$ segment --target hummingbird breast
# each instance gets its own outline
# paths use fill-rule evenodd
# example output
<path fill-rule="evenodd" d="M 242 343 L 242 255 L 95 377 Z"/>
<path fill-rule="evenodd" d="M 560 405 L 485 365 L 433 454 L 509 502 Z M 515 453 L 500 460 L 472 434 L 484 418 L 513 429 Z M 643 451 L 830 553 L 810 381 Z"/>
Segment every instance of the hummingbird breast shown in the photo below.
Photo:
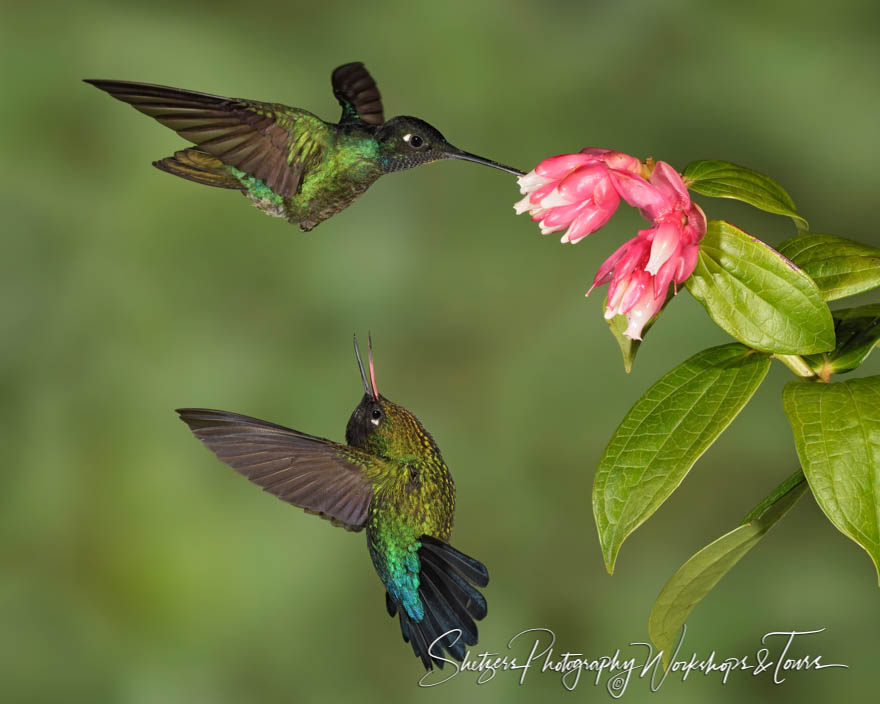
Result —
<path fill-rule="evenodd" d="M 349 206 L 373 184 L 382 173 L 378 161 L 378 145 L 368 132 L 338 132 L 334 141 L 329 145 L 322 162 L 305 171 L 299 191 L 286 202 L 288 221 L 300 224 L 301 229 L 307 231 Z"/>

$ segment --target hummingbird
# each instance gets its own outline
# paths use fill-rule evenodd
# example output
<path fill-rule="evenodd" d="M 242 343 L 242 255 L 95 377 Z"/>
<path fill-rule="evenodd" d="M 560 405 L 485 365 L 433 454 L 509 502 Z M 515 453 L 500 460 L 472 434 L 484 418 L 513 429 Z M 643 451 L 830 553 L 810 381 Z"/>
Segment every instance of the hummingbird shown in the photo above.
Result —
<path fill-rule="evenodd" d="M 436 128 L 416 117 L 400 116 L 385 121 L 379 89 L 361 61 L 336 67 L 331 76 L 333 92 L 343 109 L 338 123 L 326 122 L 306 110 L 275 103 L 225 97 L 152 84 L 110 80 L 85 79 L 89 83 L 169 127 L 196 146 L 152 163 L 161 170 L 209 186 L 239 190 L 257 207 L 271 216 L 281 217 L 307 231 L 352 204 L 380 176 L 444 159 L 458 159 L 482 164 L 520 176 L 524 172 L 461 150 L 449 143 Z"/>
<path fill-rule="evenodd" d="M 474 622 L 487 616 L 486 600 L 476 587 L 486 587 L 489 577 L 484 564 L 455 549 L 448 543 L 453 523 L 455 492 L 452 477 L 433 438 L 412 412 L 380 395 L 377 388 L 370 340 L 368 382 L 356 338 L 353 343 L 365 393 L 348 420 L 345 445 L 251 417 L 224 411 L 193 408 L 176 409 L 178 414 L 194 433 L 220 460 L 273 495 L 348 530 L 365 532 L 371 561 L 385 588 L 386 609 L 391 617 L 398 616 L 402 635 L 428 671 L 449 661 L 443 651 L 460 662 L 465 656 L 465 645 L 476 645 L 479 632 Z"/>

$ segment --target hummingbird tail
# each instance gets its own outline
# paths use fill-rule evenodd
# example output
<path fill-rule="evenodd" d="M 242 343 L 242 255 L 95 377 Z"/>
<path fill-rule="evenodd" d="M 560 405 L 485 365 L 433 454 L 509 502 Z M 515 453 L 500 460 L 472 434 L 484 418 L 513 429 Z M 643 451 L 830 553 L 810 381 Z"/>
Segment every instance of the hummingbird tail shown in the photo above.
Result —
<path fill-rule="evenodd" d="M 466 645 L 476 645 L 479 632 L 474 621 L 483 619 L 487 613 L 486 600 L 475 587 L 485 587 L 489 580 L 488 571 L 482 563 L 456 550 L 446 543 L 429 536 L 421 536 L 422 547 L 418 551 L 421 569 L 419 573 L 420 583 L 418 590 L 424 609 L 424 617 L 419 621 L 415 620 L 386 592 L 386 608 L 392 617 L 399 613 L 402 638 L 411 644 L 414 652 L 428 670 L 436 666 L 442 669 L 445 662 L 444 651 L 459 662 L 465 657 Z"/>
<path fill-rule="evenodd" d="M 198 149 L 188 148 L 177 152 L 172 156 L 153 162 L 153 166 L 163 171 L 188 180 L 210 186 L 239 190 L 244 190 L 240 181 L 231 173 L 220 159 Z"/>

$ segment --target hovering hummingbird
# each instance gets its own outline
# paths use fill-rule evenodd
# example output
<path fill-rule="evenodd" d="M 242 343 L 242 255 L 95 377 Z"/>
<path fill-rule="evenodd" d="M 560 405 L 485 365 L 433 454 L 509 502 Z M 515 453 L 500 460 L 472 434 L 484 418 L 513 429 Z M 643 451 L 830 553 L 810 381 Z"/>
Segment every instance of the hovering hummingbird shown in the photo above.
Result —
<path fill-rule="evenodd" d="M 400 116 L 384 121 L 382 101 L 375 83 L 361 61 L 338 66 L 332 73 L 332 88 L 343 109 L 339 123 L 327 123 L 308 111 L 279 104 L 230 98 L 156 85 L 122 81 L 86 79 L 90 83 L 162 123 L 196 145 L 153 163 L 157 168 L 180 177 L 211 186 L 240 190 L 256 207 L 270 215 L 284 218 L 306 232 L 350 205 L 380 176 L 442 159 L 458 159 L 479 163 L 520 176 L 524 172 L 460 150 L 449 143 L 437 129 L 416 117 Z"/>
<path fill-rule="evenodd" d="M 355 337 L 355 350 L 365 394 L 351 415 L 346 430 L 346 444 L 340 444 L 268 422 L 230 412 L 202 409 L 177 409 L 177 413 L 199 439 L 225 463 L 276 497 L 354 532 L 366 528 L 367 545 L 372 563 L 386 589 L 386 607 L 390 616 L 398 615 L 402 634 L 427 669 L 444 665 L 443 650 L 460 662 L 465 656 L 465 645 L 475 645 L 479 634 L 474 621 L 486 617 L 487 603 L 475 586 L 486 587 L 489 578 L 485 565 L 448 545 L 453 522 L 455 492 L 452 477 L 431 435 L 411 412 L 378 394 L 370 343 L 368 382 Z"/>

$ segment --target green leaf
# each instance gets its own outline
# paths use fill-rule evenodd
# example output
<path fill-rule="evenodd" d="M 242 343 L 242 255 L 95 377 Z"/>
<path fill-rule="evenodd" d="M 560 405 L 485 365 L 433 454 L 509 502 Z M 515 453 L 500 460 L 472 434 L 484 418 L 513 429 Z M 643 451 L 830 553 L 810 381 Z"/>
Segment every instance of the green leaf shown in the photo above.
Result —
<path fill-rule="evenodd" d="M 622 333 L 628 328 L 628 323 L 626 317 L 622 315 L 617 315 L 609 319 L 605 319 L 611 332 L 618 344 L 621 352 L 626 373 L 630 374 L 634 360 L 642 340 L 634 340 L 627 337 Z"/>
<path fill-rule="evenodd" d="M 793 430 L 798 455 L 807 480 L 820 507 L 835 526 L 869 553 L 880 575 L 880 377 L 875 376 L 833 384 L 799 381 L 790 382 L 783 391 L 783 404 Z"/>
<path fill-rule="evenodd" d="M 726 428 L 755 392 L 766 374 L 770 364 L 769 357 L 735 343 L 703 350 L 670 371 L 648 389 L 627 414 L 606 447 L 595 476 L 593 490 L 593 509 L 606 567 L 611 573 L 620 547 L 626 538 L 654 512 L 679 485 L 695 462 Z"/>
<path fill-rule="evenodd" d="M 880 303 L 864 306 L 833 311 L 837 343 L 833 351 L 816 355 L 810 355 L 803 358 L 816 374 L 826 382 L 832 374 L 840 374 L 854 370 L 861 365 L 880 340 Z"/>
<path fill-rule="evenodd" d="M 826 301 L 833 300 L 857 294 L 880 286 L 880 250 L 866 245 L 833 235 L 811 233 L 799 235 L 784 242 L 778 247 L 778 251 L 806 272 L 816 283 Z"/>
<path fill-rule="evenodd" d="M 686 186 L 691 190 L 706 196 L 736 199 L 768 212 L 788 216 L 793 219 L 798 230 L 808 230 L 808 222 L 797 212 L 794 202 L 786 191 L 772 179 L 756 171 L 725 161 L 704 160 L 693 162 L 687 166 L 682 176 Z"/>
<path fill-rule="evenodd" d="M 722 536 L 702 549 L 686 561 L 667 582 L 654 603 L 649 619 L 649 636 L 658 649 L 663 651 L 664 666 L 668 667 L 678 634 L 692 611 L 696 606 L 752 547 L 785 515 L 805 491 L 807 485 L 803 473 L 798 470 L 755 507 L 745 518 L 740 526 Z"/>
<path fill-rule="evenodd" d="M 692 295 L 703 304 L 713 321 L 736 339 L 750 347 L 766 352 L 782 354 L 811 354 L 833 349 L 835 340 L 832 316 L 812 279 L 766 244 L 724 221 L 714 220 L 708 223 L 707 232 L 701 243 L 697 266 L 685 284 Z"/>
<path fill-rule="evenodd" d="M 642 340 L 633 340 L 623 334 L 629 325 L 625 315 L 618 315 L 606 320 L 611 332 L 618 344 L 622 355 L 626 374 L 630 373 L 637 353 L 642 341 L 674 296 L 674 292 L 671 288 L 663 305 L 656 315 L 646 322 L 642 329 Z M 607 308 L 608 300 L 606 295 L 603 310 Z"/>

